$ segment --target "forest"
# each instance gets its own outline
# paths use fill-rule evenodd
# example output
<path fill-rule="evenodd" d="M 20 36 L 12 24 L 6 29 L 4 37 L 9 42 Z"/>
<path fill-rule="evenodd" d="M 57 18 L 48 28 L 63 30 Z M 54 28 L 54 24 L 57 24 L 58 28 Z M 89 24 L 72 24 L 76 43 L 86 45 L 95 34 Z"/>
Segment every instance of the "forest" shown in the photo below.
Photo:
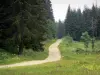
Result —
<path fill-rule="evenodd" d="M 59 21 L 59 27 L 58 28 L 59 32 L 59 36 L 62 36 L 60 37 L 68 35 L 72 37 L 74 40 L 79 41 L 81 36 L 83 32 L 88 32 L 91 37 L 95 37 L 96 39 L 100 39 L 100 31 L 99 33 L 100 26 L 99 28 L 100 20 L 100 13 L 99 15 L 100 11 L 100 8 L 95 5 L 92 6 L 92 8 L 88 8 L 85 4 L 83 12 L 81 9 L 71 9 L 70 5 L 69 4 L 68 9 L 65 20 L 64 22 Z"/>
<path fill-rule="evenodd" d="M 33 0 L 35 1 L 31 0 L 2 0 L 4 1 L 0 1 L 0 48 L 4 49 L 9 52 L 16 53 L 19 55 L 21 55 L 23 52 L 23 48 L 28 48 L 28 49 L 30 48 L 37 51 L 43 51 L 42 45 L 43 46 L 42 42 L 48 39 L 56 38 L 55 37 L 56 33 L 55 28 L 56 27 L 53 15 L 53 10 L 52 12 L 51 4 L 50 0 L 47 1 L 43 0 Z"/>
<path fill-rule="evenodd" d="M 66 15 L 64 21 L 61 20 L 57 21 L 56 20 L 54 15 L 54 11 L 52 5 L 52 0 L 1 0 L 0 3 L 0 75 L 9 75 L 7 74 L 14 75 L 64 75 L 100 75 L 100 24 L 100 6 L 94 3 L 91 8 L 86 5 L 84 5 L 84 9 L 79 8 L 77 9 L 73 9 L 70 4 L 65 8 L 69 8 L 66 11 Z"/>

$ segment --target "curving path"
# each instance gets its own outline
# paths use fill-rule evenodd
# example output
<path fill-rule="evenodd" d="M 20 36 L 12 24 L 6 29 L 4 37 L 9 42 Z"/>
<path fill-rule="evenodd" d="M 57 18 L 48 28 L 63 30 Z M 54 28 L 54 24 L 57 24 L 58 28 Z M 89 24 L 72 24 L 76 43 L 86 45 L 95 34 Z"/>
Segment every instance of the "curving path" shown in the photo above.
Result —
<path fill-rule="evenodd" d="M 34 61 L 36 60 L 30 61 L 28 61 L 14 64 L 6 65 L 4 65 L 0 66 L 0 68 L 7 68 L 12 67 L 25 66 L 34 65 L 41 64 L 49 62 L 52 62 L 60 60 L 61 56 L 60 52 L 58 48 L 58 46 L 61 42 L 63 40 L 58 39 L 60 40 L 58 40 L 53 44 L 49 47 L 49 56 L 44 60 L 38 60 Z"/>

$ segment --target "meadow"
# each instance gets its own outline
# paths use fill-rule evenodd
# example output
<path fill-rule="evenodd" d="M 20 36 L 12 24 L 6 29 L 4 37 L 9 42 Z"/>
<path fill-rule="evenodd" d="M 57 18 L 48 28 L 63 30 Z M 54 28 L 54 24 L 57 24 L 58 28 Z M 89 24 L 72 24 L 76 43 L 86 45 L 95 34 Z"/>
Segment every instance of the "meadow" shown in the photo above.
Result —
<path fill-rule="evenodd" d="M 62 42 L 59 46 L 59 48 L 61 52 L 62 57 L 60 61 L 54 62 L 38 65 L 33 66 L 17 67 L 4 69 L 0 69 L 0 75 L 9 75 L 7 74 L 12 75 L 100 75 L 100 55 L 99 51 L 100 47 L 100 41 L 97 41 L 95 44 L 96 48 L 95 46 L 95 52 L 92 52 L 91 47 L 91 43 L 88 49 L 88 51 L 85 51 L 85 50 L 83 42 L 72 41 L 71 39 L 67 38 L 68 39 L 64 38 Z"/>

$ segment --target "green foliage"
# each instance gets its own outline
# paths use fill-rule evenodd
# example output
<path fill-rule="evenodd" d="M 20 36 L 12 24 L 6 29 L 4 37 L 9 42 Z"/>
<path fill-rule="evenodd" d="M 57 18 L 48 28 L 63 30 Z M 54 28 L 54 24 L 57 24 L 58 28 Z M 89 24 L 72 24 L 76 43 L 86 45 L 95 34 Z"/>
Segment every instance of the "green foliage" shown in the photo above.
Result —
<path fill-rule="evenodd" d="M 31 49 L 26 49 L 24 48 L 23 54 L 20 56 L 19 56 L 16 54 L 8 52 L 2 49 L 0 49 L 0 65 L 7 64 L 11 64 L 25 61 L 38 60 L 42 60 L 46 58 L 47 58 L 48 54 L 48 49 L 50 45 L 56 41 L 56 39 L 52 39 L 52 40 L 45 41 L 43 46 L 44 50 L 42 53 L 41 51 L 37 52 L 37 50 L 34 50 L 34 51 Z"/>
<path fill-rule="evenodd" d="M 90 36 L 92 36 L 93 34 L 92 32 L 94 28 L 94 36 L 95 37 L 99 37 L 99 30 L 100 32 L 99 28 L 100 30 L 99 24 L 99 20 L 100 20 L 99 16 L 100 16 L 98 13 L 100 12 L 99 8 L 100 10 L 100 8 L 96 7 L 94 4 L 91 9 L 86 6 L 84 8 L 83 12 L 81 12 L 81 9 L 76 9 L 72 10 L 69 4 L 67 14 L 64 22 L 65 26 L 65 34 L 67 35 L 71 35 L 69 36 L 73 37 L 74 40 L 79 41 L 81 37 L 81 34 L 86 31 L 88 31 Z M 92 17 L 93 19 L 93 28 L 92 25 Z"/>
<path fill-rule="evenodd" d="M 75 51 L 77 48 L 84 49 L 84 44 L 81 42 L 73 42 L 71 46 L 67 46 L 64 44 L 68 41 L 63 40 L 63 41 L 59 46 L 61 53 L 62 57 L 60 61 L 48 63 L 43 64 L 39 65 L 28 66 L 20 67 L 10 68 L 4 69 L 0 69 L 0 75 L 8 75 L 8 72 L 11 75 L 23 75 L 21 74 L 28 75 L 100 75 L 100 59 L 99 61 L 100 57 L 99 59 L 100 55 L 98 54 L 86 54 L 82 53 L 76 54 Z M 99 39 L 97 42 L 100 43 Z M 99 48 L 100 46 L 98 46 L 98 48 L 99 50 L 100 48 Z"/>
<path fill-rule="evenodd" d="M 17 53 L 18 52 L 17 49 L 18 48 L 15 43 L 14 40 L 10 39 L 11 40 L 6 40 L 5 49 L 6 50 L 9 52 L 13 53 Z"/>
<path fill-rule="evenodd" d="M 76 51 L 78 53 L 83 53 L 85 51 L 83 49 L 79 48 L 77 48 Z"/>
<path fill-rule="evenodd" d="M 64 36 L 65 28 L 64 23 L 63 22 L 59 20 L 59 22 L 57 24 L 57 35 L 58 39 L 62 38 Z"/>
<path fill-rule="evenodd" d="M 47 19 L 47 28 L 45 29 L 47 29 L 45 33 L 44 38 L 49 39 L 57 38 L 56 37 L 56 26 L 55 22 L 49 19 L 48 21 Z"/>
<path fill-rule="evenodd" d="M 8 1 L 4 0 L 5 1 L 0 1 L 0 14 L 3 14 L 1 15 L 0 16 L 0 48 L 7 49 L 8 49 L 9 52 L 13 52 L 15 53 L 17 52 L 18 54 L 22 54 L 23 50 L 24 47 L 29 49 L 30 48 L 36 51 L 41 51 L 39 50 L 43 51 L 43 45 L 44 44 L 40 43 L 48 39 L 49 38 L 55 37 L 56 32 L 55 31 L 56 27 L 55 29 L 55 24 L 53 15 L 51 2 L 50 0 L 46 1 L 42 0 L 12 0 Z M 49 36 L 45 38 L 44 36 L 45 36 L 47 35 Z"/>
<path fill-rule="evenodd" d="M 10 55 L 6 52 L 0 52 L 0 60 L 4 60 L 10 58 L 8 56 Z M 1 51 L 1 50 L 0 49 L 0 51 Z"/>
<path fill-rule="evenodd" d="M 70 46 L 72 44 L 73 40 L 73 38 L 69 36 L 65 36 L 67 37 L 64 37 L 63 41 L 65 41 L 66 46 Z"/>
<path fill-rule="evenodd" d="M 88 46 L 91 40 L 90 36 L 89 36 L 88 32 L 84 32 L 84 34 L 83 32 L 81 38 L 84 43 L 86 50 L 87 51 Z"/>

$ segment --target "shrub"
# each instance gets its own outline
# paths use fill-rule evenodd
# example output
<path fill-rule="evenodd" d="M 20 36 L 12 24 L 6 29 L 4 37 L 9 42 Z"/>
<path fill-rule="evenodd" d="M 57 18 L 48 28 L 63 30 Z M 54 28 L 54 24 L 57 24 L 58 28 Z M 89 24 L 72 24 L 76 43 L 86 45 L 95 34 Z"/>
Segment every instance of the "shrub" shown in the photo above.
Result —
<path fill-rule="evenodd" d="M 84 53 L 86 51 L 82 50 L 84 49 L 78 48 L 74 51 L 77 53 Z"/>
<path fill-rule="evenodd" d="M 17 53 L 18 49 L 17 51 L 17 46 L 14 40 L 14 38 L 10 39 L 7 39 L 5 43 L 4 49 L 9 52 L 13 53 Z"/>
<path fill-rule="evenodd" d="M 73 38 L 69 36 L 66 36 L 64 39 L 65 44 L 68 46 L 72 44 L 73 40 Z"/>
<path fill-rule="evenodd" d="M 84 45 L 86 49 L 86 52 L 91 39 L 88 33 L 89 32 L 85 32 L 83 33 L 82 34 L 81 39 L 84 43 Z"/>

